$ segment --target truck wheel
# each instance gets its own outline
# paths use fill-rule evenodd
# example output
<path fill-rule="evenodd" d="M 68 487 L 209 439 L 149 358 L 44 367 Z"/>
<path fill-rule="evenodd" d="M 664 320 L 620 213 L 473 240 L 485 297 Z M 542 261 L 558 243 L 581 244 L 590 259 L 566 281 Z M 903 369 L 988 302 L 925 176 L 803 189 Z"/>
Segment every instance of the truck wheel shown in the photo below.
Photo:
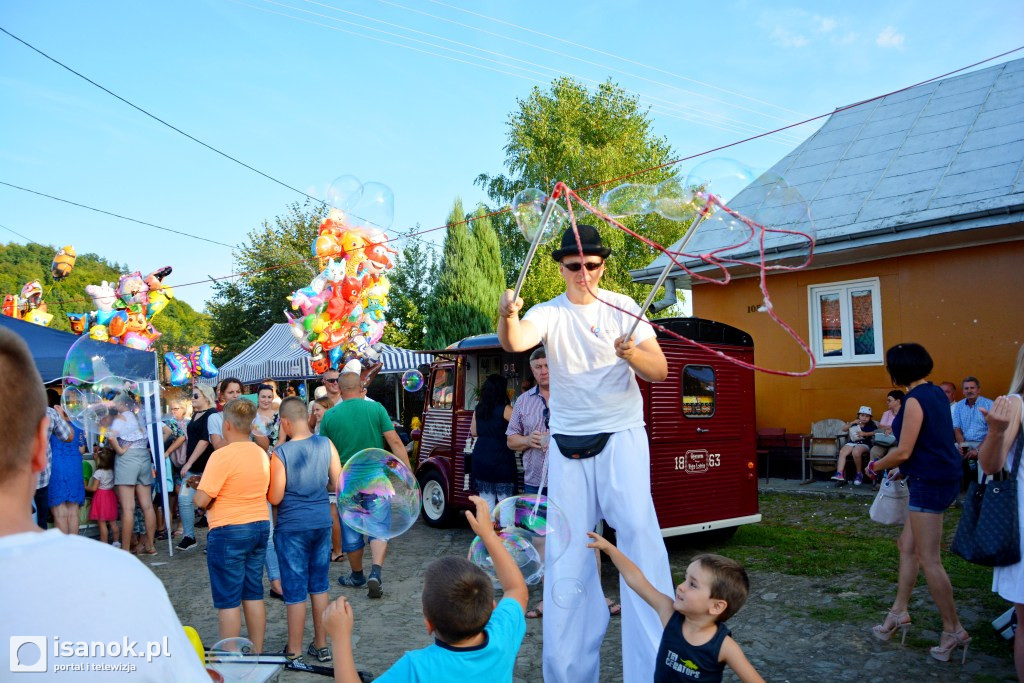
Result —
<path fill-rule="evenodd" d="M 447 494 L 442 476 L 437 471 L 431 471 L 426 474 L 421 484 L 422 516 L 427 525 L 437 528 L 449 526 L 453 521 L 456 513 L 447 499 Z"/>

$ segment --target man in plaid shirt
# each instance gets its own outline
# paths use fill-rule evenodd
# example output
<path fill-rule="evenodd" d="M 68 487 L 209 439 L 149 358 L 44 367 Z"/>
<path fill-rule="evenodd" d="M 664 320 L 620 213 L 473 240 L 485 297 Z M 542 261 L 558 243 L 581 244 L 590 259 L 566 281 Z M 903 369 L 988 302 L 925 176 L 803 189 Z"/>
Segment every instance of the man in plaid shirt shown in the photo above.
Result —
<path fill-rule="evenodd" d="M 54 435 L 63 442 L 70 442 L 75 434 L 71 425 L 66 421 L 64 411 L 60 404 L 60 397 L 55 390 L 49 389 L 47 393 L 49 406 L 46 410 L 46 414 L 49 419 L 47 430 L 47 461 L 45 470 L 39 474 L 34 501 L 37 523 L 41 528 L 46 529 L 49 511 L 48 504 L 48 487 L 51 473 L 52 459 L 52 450 L 50 444 L 50 436 Z"/>

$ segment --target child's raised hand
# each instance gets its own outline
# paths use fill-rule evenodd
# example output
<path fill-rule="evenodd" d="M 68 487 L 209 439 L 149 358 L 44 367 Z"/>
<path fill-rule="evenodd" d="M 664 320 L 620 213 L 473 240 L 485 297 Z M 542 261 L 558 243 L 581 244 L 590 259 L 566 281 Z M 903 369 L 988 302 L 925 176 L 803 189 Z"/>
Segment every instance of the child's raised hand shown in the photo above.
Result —
<path fill-rule="evenodd" d="M 345 597 L 340 597 L 325 608 L 322 618 L 324 626 L 335 640 L 342 638 L 347 639 L 351 637 L 354 623 L 354 616 L 351 604 L 347 601 Z"/>
<path fill-rule="evenodd" d="M 487 502 L 478 496 L 470 496 L 469 500 L 474 503 L 476 507 L 475 514 L 469 510 L 465 512 L 469 525 L 474 532 L 483 539 L 489 534 L 495 534 L 494 527 Z"/>
<path fill-rule="evenodd" d="M 587 534 L 592 540 L 592 542 L 587 544 L 587 547 L 597 549 L 606 553 L 607 554 L 609 549 L 616 547 L 602 536 L 593 532 L 587 532 Z"/>

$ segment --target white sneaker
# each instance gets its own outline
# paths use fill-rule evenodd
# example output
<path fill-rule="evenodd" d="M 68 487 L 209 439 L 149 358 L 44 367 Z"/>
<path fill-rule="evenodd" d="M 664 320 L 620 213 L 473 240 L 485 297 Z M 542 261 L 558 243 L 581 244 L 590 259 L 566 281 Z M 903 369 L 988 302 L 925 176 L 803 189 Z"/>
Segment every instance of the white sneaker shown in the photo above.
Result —
<path fill-rule="evenodd" d="M 122 547 L 120 542 L 119 541 L 115 541 L 111 544 L 113 548 L 119 549 Z"/>

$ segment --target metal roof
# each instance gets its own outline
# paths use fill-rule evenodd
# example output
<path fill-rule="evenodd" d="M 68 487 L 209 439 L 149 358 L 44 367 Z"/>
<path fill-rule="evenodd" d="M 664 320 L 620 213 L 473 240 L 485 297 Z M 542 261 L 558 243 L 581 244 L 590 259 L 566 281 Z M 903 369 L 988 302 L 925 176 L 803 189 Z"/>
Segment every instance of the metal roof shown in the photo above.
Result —
<path fill-rule="evenodd" d="M 791 229 L 806 228 L 806 224 L 772 222 L 773 210 L 757 211 L 763 192 L 758 189 L 769 178 L 782 178 L 807 200 L 817 238 L 816 255 L 881 245 L 898 252 L 901 241 L 953 232 L 1013 224 L 1024 220 L 1024 58 L 912 88 L 883 98 L 837 110 L 818 131 L 727 203 L 730 207 L 768 226 Z M 705 253 L 729 244 L 735 239 L 704 223 L 686 248 L 687 253 Z M 637 281 L 653 280 L 668 261 L 662 254 L 648 268 L 632 272 Z M 768 239 L 767 248 L 785 254 L 787 238 Z M 700 261 L 686 263 L 692 270 L 702 270 Z"/>

